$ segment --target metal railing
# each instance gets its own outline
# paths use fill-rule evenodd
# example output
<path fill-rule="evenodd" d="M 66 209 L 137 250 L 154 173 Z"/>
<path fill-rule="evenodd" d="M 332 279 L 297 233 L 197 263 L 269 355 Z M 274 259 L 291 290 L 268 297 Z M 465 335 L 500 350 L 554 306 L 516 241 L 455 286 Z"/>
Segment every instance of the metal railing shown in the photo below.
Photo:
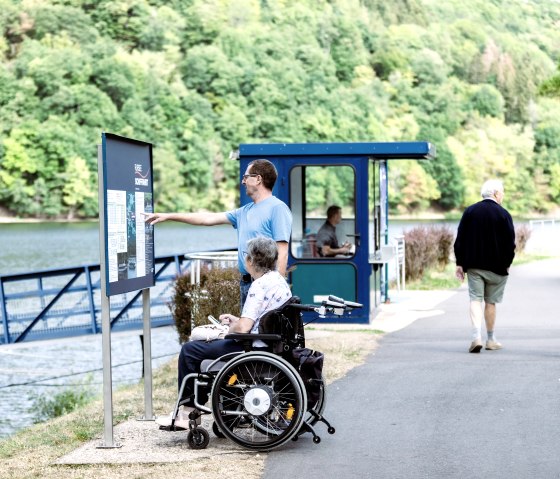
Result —
<path fill-rule="evenodd" d="M 185 257 L 193 262 L 190 268 L 190 276 L 191 284 L 199 284 L 200 282 L 201 269 L 203 261 L 211 263 L 219 268 L 235 267 L 237 265 L 238 257 L 237 251 L 217 251 L 213 252 L 199 252 L 186 254 Z"/>
<path fill-rule="evenodd" d="M 406 275 L 406 249 L 405 240 L 403 235 L 399 236 L 395 236 L 394 240 L 395 250 L 395 266 L 396 268 L 395 273 L 398 291 L 406 289 L 406 283 L 405 279 Z"/>
<path fill-rule="evenodd" d="M 560 222 L 560 220 L 550 219 L 542 219 L 538 220 L 530 220 L 529 222 L 529 226 L 531 230 L 533 230 L 537 228 L 552 227 L 553 227 Z"/>
<path fill-rule="evenodd" d="M 85 265 L 77 267 L 11 275 L 0 276 L 0 345 L 5 344 L 99 333 L 101 329 L 100 298 L 100 265 Z M 190 261 L 186 260 L 184 254 L 155 258 L 155 285 L 151 290 L 151 313 L 152 327 L 168 325 L 173 323 L 169 306 L 173 290 L 173 280 L 188 269 Z M 141 290 L 111 297 L 111 329 L 116 331 L 142 328 L 142 311 Z"/>

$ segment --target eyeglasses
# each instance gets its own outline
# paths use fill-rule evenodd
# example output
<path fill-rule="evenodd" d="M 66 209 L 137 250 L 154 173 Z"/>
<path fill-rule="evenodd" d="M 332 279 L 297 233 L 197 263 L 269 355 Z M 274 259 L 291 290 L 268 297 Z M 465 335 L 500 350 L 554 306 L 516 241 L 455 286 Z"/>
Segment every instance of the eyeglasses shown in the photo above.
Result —
<path fill-rule="evenodd" d="M 257 174 L 246 174 L 242 176 L 242 181 L 244 181 L 248 179 L 246 178 L 260 176 Z"/>

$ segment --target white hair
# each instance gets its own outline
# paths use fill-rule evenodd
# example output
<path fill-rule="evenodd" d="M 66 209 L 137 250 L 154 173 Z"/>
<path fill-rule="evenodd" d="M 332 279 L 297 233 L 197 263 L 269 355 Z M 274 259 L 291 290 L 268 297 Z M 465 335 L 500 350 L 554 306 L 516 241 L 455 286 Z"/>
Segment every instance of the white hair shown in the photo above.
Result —
<path fill-rule="evenodd" d="M 496 179 L 486 180 L 481 189 L 481 195 L 483 199 L 489 198 L 493 198 L 496 192 L 504 193 L 504 189 L 502 181 Z"/>

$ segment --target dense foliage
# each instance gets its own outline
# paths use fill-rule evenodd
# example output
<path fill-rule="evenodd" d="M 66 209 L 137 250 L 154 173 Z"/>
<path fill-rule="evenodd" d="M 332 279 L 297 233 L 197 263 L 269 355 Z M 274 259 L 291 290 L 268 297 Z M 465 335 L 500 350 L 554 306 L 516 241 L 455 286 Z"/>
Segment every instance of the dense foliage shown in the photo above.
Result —
<path fill-rule="evenodd" d="M 190 275 L 179 276 L 174 283 L 174 292 L 170 307 L 181 344 L 188 340 L 193 326 L 209 324 L 208 314 L 217 318 L 223 313 L 240 314 L 239 272 L 237 268 L 216 268 L 212 269 L 201 268 L 200 284 L 191 284 Z"/>
<path fill-rule="evenodd" d="M 102 130 L 155 143 L 156 206 L 158 210 L 226 209 L 236 205 L 238 163 L 227 158 L 240 142 L 294 142 L 430 140 L 438 147 L 438 159 L 432 162 L 392 162 L 390 168 L 391 207 L 394 211 L 415 212 L 431 206 L 449 212 L 476 200 L 481 180 L 493 175 L 504 179 L 508 192 L 507 204 L 514 214 L 551 211 L 560 200 L 560 125 L 559 76 L 555 69 L 560 57 L 560 3 L 535 0 L 396 0 L 15 0 L 0 0 L 0 171 L 0 211 L 23 216 L 52 217 L 89 217 L 97 215 L 96 164 Z"/>

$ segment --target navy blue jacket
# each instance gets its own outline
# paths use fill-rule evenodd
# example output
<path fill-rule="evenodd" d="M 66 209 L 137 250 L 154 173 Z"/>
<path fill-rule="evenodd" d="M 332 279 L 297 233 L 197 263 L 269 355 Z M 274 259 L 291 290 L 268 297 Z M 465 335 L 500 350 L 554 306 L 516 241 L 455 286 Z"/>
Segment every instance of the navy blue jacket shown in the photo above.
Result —
<path fill-rule="evenodd" d="M 468 207 L 463 214 L 458 229 L 454 249 L 457 265 L 462 267 L 465 272 L 472 268 L 491 271 L 499 275 L 507 275 L 515 254 L 515 232 L 512 218 L 508 211 L 492 199 L 485 199 Z"/>

